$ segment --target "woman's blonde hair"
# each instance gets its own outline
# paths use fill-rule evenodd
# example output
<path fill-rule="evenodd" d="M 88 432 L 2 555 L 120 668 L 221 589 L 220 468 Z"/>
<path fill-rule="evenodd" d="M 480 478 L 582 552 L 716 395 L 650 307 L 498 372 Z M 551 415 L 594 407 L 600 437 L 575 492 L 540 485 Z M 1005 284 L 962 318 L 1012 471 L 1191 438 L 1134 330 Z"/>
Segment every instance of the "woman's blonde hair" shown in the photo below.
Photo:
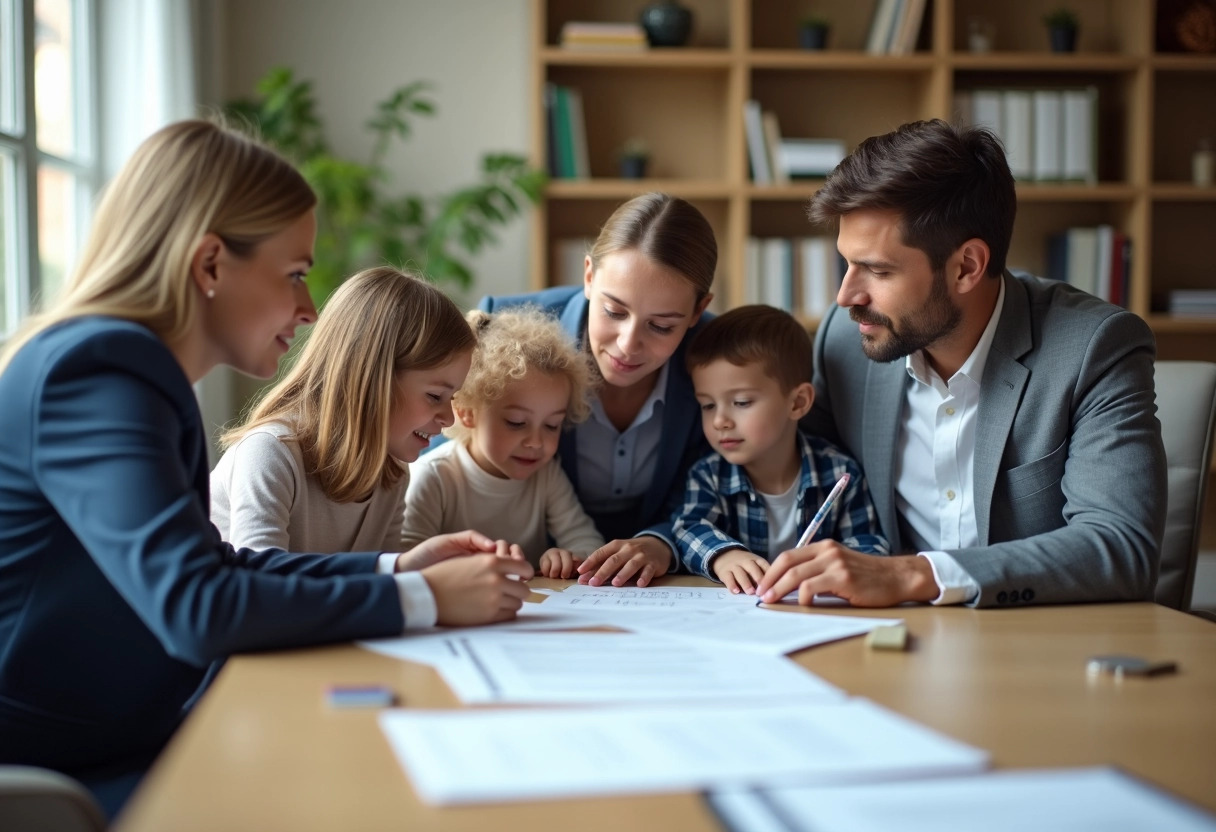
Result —
<path fill-rule="evenodd" d="M 199 294 L 190 278 L 191 261 L 204 234 L 215 233 L 235 256 L 249 257 L 259 243 L 290 226 L 317 203 L 308 183 L 286 160 L 249 137 L 209 121 L 191 120 L 168 125 L 144 141 L 104 191 L 78 264 L 52 306 L 28 318 L 0 354 L 0 372 L 20 347 L 44 329 L 66 320 L 87 315 L 113 316 L 145 325 L 169 345 L 179 341 L 194 327 Z"/>
<path fill-rule="evenodd" d="M 594 268 L 599 269 L 605 256 L 621 251 L 636 250 L 655 262 L 674 270 L 686 279 L 693 288 L 698 302 L 711 291 L 718 253 L 715 235 L 709 222 L 697 208 L 683 199 L 658 192 L 652 192 L 631 199 L 617 208 L 603 226 L 589 254 Z"/>
<path fill-rule="evenodd" d="M 453 398 L 453 407 L 474 409 L 494 402 L 503 395 L 508 384 L 521 379 L 531 370 L 568 379 L 570 388 L 565 421 L 570 425 L 585 420 L 590 412 L 589 398 L 597 378 L 590 357 L 579 349 L 562 328 L 559 322 L 536 307 L 527 306 L 491 314 L 474 310 L 465 316 L 478 336 L 470 370 L 464 382 Z M 458 420 L 444 433 L 454 439 L 467 440 L 472 432 Z"/>
<path fill-rule="evenodd" d="M 474 348 L 476 338 L 455 303 L 427 280 L 386 266 L 361 271 L 343 283 L 329 298 L 299 358 L 288 374 L 261 398 L 242 425 L 226 432 L 219 441 L 227 449 L 251 430 L 271 422 L 287 423 L 302 452 L 305 470 L 332 500 L 342 503 L 365 499 L 378 486 L 392 487 L 404 474 L 406 466 L 388 456 L 390 410 L 399 395 L 398 377 L 403 371 L 433 369 Z"/>

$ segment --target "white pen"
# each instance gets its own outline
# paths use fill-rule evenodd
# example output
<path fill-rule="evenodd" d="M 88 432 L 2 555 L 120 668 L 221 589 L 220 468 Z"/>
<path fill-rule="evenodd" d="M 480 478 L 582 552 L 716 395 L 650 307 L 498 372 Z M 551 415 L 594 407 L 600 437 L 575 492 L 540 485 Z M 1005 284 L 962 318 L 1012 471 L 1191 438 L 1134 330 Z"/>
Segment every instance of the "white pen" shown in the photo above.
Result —
<path fill-rule="evenodd" d="M 847 486 L 850 480 L 850 475 L 846 472 L 838 481 L 814 516 L 794 548 L 801 548 L 809 543 L 824 521 L 832 506 Z"/>
<path fill-rule="evenodd" d="M 829 493 L 827 497 L 810 522 L 796 544 L 795 549 L 803 547 L 809 543 L 822 524 L 832 506 L 847 486 L 850 480 L 850 475 L 845 472 Z M 763 602 L 762 598 L 757 597 L 756 606 L 760 606 Z"/>

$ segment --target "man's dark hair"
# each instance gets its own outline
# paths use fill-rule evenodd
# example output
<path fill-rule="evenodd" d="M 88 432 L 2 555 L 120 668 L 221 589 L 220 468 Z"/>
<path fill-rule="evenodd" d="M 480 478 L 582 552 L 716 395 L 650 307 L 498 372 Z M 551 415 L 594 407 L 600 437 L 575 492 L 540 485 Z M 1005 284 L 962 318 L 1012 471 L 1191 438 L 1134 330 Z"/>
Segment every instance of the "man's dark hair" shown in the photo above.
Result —
<path fill-rule="evenodd" d="M 940 272 L 949 256 L 967 240 L 976 237 L 986 242 L 991 252 L 986 274 L 997 278 L 1005 268 L 1016 210 L 1016 189 L 1000 139 L 984 128 L 954 126 L 941 119 L 908 123 L 890 133 L 865 139 L 831 174 L 809 204 L 808 215 L 814 225 L 835 225 L 841 216 L 860 210 L 893 210 L 901 216 L 903 244 L 925 252 L 933 269 Z"/>

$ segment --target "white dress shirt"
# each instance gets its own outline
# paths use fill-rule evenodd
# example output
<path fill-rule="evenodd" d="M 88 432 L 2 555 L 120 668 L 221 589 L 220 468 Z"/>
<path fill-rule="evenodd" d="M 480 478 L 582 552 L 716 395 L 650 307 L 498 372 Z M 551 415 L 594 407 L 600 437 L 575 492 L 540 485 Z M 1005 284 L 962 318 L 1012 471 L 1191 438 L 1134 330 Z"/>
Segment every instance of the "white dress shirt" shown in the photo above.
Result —
<path fill-rule="evenodd" d="M 917 553 L 929 560 L 940 593 L 932 604 L 968 603 L 979 595 L 980 586 L 957 561 L 943 550 L 972 547 L 979 544 L 974 497 L 974 465 L 980 386 L 1006 293 L 1003 280 L 994 309 L 980 340 L 958 371 L 944 382 L 930 366 L 922 350 L 906 357 L 905 364 L 910 380 L 899 431 L 895 476 L 896 506 L 905 521 L 933 549 Z"/>
<path fill-rule="evenodd" d="M 631 424 L 623 431 L 618 431 L 606 414 L 598 397 L 592 397 L 590 418 L 576 428 L 579 497 L 586 509 L 593 514 L 608 513 L 624 510 L 645 494 L 655 475 L 662 436 L 662 412 L 670 365 L 664 362 L 651 392 Z"/>

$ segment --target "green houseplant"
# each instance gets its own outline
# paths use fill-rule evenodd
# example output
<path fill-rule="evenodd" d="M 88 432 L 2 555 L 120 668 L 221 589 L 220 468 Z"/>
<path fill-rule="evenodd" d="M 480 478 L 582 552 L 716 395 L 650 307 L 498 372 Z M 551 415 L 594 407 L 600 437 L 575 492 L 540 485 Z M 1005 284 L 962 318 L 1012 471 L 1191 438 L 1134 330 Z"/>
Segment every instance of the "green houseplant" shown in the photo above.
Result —
<path fill-rule="evenodd" d="M 1054 52 L 1073 52 L 1076 47 L 1076 42 L 1079 29 L 1079 22 L 1077 14 L 1068 8 L 1061 7 L 1045 15 L 1043 20 L 1048 29 L 1051 49 Z"/>
<path fill-rule="evenodd" d="M 371 156 L 365 163 L 342 158 L 329 150 L 310 81 L 294 79 L 291 69 L 274 68 L 256 85 L 257 97 L 230 102 L 225 109 L 228 116 L 255 126 L 262 138 L 294 162 L 318 194 L 315 263 L 308 278 L 314 300 L 319 306 L 341 281 L 363 267 L 383 263 L 416 269 L 435 282 L 451 282 L 466 290 L 474 280 L 466 258 L 496 241 L 495 230 L 510 223 L 540 198 L 546 179 L 544 172 L 532 168 L 522 156 L 493 152 L 483 157 L 478 181 L 447 194 L 427 198 L 416 193 L 390 194 L 390 176 L 382 161 L 393 142 L 409 138 L 416 118 L 432 116 L 437 111 L 427 82 L 416 82 L 398 88 L 379 104 L 365 126 L 375 136 Z"/>

